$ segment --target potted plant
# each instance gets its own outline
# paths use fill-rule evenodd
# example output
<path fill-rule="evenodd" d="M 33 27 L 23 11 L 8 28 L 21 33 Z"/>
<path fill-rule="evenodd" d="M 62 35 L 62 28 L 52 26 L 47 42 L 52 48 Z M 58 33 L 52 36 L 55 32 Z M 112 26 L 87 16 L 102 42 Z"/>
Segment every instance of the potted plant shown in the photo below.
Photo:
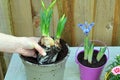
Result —
<path fill-rule="evenodd" d="M 76 57 L 76 61 L 79 66 L 80 74 L 80 80 L 100 80 L 99 78 L 102 70 L 104 66 L 107 61 L 107 56 L 104 54 L 106 50 L 106 45 L 105 47 L 101 47 L 100 50 L 94 49 L 94 43 L 95 45 L 94 41 L 97 42 L 95 43 L 99 42 L 99 43 L 101 42 L 96 40 L 92 41 L 90 41 L 88 35 L 90 31 L 94 25 L 94 23 L 88 24 L 86 21 L 85 24 L 79 24 L 78 26 L 81 28 L 85 35 L 84 42 L 84 50 L 80 51 L 78 49 Z"/>
<path fill-rule="evenodd" d="M 65 41 L 61 39 L 62 32 L 63 30 L 67 19 L 66 18 L 64 14 L 60 19 L 59 19 L 56 33 L 54 37 L 51 37 L 49 32 L 50 32 L 49 30 L 52 16 L 53 12 L 53 7 L 56 2 L 56 0 L 53 0 L 51 4 L 50 4 L 47 9 L 43 1 L 41 0 L 42 5 L 42 9 L 40 13 L 40 28 L 42 36 L 41 37 L 39 42 L 38 42 L 40 46 L 42 46 L 46 52 L 48 54 L 45 56 L 43 56 L 39 54 L 38 53 L 36 50 L 37 58 L 30 57 L 26 57 L 21 55 L 22 60 L 25 66 L 26 73 L 27 77 L 27 80 L 63 80 L 64 73 L 65 63 L 67 59 L 69 51 L 68 48 L 68 46 Z"/>
<path fill-rule="evenodd" d="M 106 74 L 105 75 L 105 80 L 120 80 L 120 55 L 116 56 L 114 61 L 109 65 L 108 65 Z"/>

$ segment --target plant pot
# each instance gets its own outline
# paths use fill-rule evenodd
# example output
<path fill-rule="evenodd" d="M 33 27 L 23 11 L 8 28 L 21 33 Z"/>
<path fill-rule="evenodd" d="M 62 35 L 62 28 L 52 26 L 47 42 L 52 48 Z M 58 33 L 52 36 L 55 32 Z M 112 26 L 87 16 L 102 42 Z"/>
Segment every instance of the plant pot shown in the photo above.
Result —
<path fill-rule="evenodd" d="M 82 60 L 83 61 L 83 59 L 82 59 L 84 54 L 84 51 L 80 51 L 82 52 L 78 52 L 76 56 L 76 63 L 78 64 L 80 73 L 80 80 L 100 80 L 100 77 L 102 70 L 104 67 L 107 61 L 107 56 L 106 55 L 102 56 L 105 58 L 99 61 L 102 62 L 100 61 L 104 62 L 103 61 L 105 62 L 100 65 L 97 65 L 96 67 L 92 65 L 88 66 L 85 65 L 89 63 L 83 64 Z M 93 55 L 98 53 L 98 50 L 94 50 L 94 51 Z M 99 64 L 98 62 L 97 64 Z"/>
<path fill-rule="evenodd" d="M 38 65 L 37 62 L 34 61 L 38 60 L 33 58 L 35 60 L 29 60 L 28 57 L 21 56 L 21 58 L 25 67 L 26 72 L 27 80 L 63 80 L 64 74 L 65 64 L 69 54 L 68 46 L 66 44 L 63 40 L 60 40 L 60 42 L 62 46 L 62 48 L 58 55 L 57 59 L 54 63 L 48 64 Z"/>

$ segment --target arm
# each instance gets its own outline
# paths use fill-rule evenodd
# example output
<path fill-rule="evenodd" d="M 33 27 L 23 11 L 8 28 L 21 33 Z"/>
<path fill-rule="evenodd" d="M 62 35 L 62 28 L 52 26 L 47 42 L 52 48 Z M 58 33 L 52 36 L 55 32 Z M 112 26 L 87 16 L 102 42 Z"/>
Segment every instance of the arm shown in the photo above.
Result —
<path fill-rule="evenodd" d="M 36 56 L 34 50 L 35 48 L 40 54 L 45 55 L 46 55 L 45 51 L 40 47 L 42 46 L 39 46 L 37 42 L 38 42 L 39 38 L 34 38 L 36 37 L 31 38 L 23 37 L 17 37 L 9 35 L 8 35 L 1 33 L 0 34 L 0 51 L 14 53 L 15 52 L 21 54 L 25 56 L 31 56 L 35 57 Z"/>

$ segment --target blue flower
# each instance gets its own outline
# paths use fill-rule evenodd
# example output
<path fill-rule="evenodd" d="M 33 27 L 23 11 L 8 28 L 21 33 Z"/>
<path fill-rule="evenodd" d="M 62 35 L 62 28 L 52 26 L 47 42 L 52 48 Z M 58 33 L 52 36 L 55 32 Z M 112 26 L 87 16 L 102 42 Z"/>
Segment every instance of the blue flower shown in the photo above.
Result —
<path fill-rule="evenodd" d="M 93 22 L 89 24 L 86 22 L 84 23 L 86 24 L 78 24 L 78 27 L 80 27 L 86 36 L 87 35 L 88 35 L 90 31 L 94 25 L 94 22 Z"/>

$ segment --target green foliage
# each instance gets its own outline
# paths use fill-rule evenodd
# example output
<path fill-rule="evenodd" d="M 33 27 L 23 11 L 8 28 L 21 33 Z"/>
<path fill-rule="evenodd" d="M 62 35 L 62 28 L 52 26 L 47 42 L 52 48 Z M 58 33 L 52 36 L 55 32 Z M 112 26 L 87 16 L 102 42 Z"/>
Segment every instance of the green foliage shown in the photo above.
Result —
<path fill-rule="evenodd" d="M 115 61 L 113 62 L 109 65 L 108 65 L 107 69 L 109 69 L 107 71 L 109 74 L 107 77 L 108 80 L 119 80 L 120 78 L 120 74 L 118 75 L 114 75 L 111 71 L 114 67 L 119 66 L 120 66 L 120 55 L 119 55 L 115 57 Z"/>
<path fill-rule="evenodd" d="M 78 28 L 79 26 L 85 35 L 84 42 L 84 60 L 88 60 L 89 63 L 92 63 L 93 56 L 94 48 L 94 44 L 92 43 L 91 42 L 88 37 L 88 35 L 94 25 L 94 22 L 93 22 L 89 24 L 86 22 L 84 23 L 86 24 L 78 24 Z M 106 47 L 102 48 L 101 48 L 96 58 L 98 62 L 100 61 L 103 56 L 106 49 Z"/>
<path fill-rule="evenodd" d="M 64 14 L 60 19 L 57 26 L 56 38 L 59 39 L 61 36 L 63 30 L 66 22 L 67 20 L 67 19 Z"/>
<path fill-rule="evenodd" d="M 89 38 L 86 36 L 84 40 L 84 51 L 85 51 L 84 55 L 84 59 L 87 60 L 88 59 L 89 47 Z"/>
<path fill-rule="evenodd" d="M 88 36 L 85 36 L 84 43 L 84 52 L 85 50 L 84 55 L 84 60 L 88 60 L 89 63 L 92 63 L 93 54 L 94 50 L 94 44 L 90 42 Z M 106 50 L 106 47 L 102 47 L 104 48 L 100 48 L 100 50 L 96 58 L 98 62 L 100 61 L 104 54 Z"/>
<path fill-rule="evenodd" d="M 92 63 L 92 60 L 94 48 L 94 43 L 93 45 L 91 42 L 89 51 L 88 56 L 88 62 L 91 63 Z"/>
<path fill-rule="evenodd" d="M 119 55 L 115 57 L 115 61 L 111 63 L 108 67 L 108 70 L 110 70 L 114 67 L 120 65 L 120 55 Z"/>
<path fill-rule="evenodd" d="M 48 7 L 49 8 L 46 8 L 44 2 L 41 0 L 42 5 L 43 9 L 40 13 L 40 21 L 41 19 L 40 25 L 42 36 L 49 36 L 49 35 L 50 30 L 49 32 L 50 28 L 49 30 L 50 26 L 51 19 L 52 17 L 53 9 L 52 9 L 54 5 L 56 2 L 56 0 L 53 1 Z"/>
<path fill-rule="evenodd" d="M 112 77 L 108 80 L 119 80 L 120 79 L 120 75 L 116 75 L 115 77 Z"/>
<path fill-rule="evenodd" d="M 99 60 L 103 57 L 105 50 L 106 52 L 106 47 L 102 47 L 104 48 L 100 48 L 100 50 L 97 56 L 97 61 L 101 61 Z"/>
<path fill-rule="evenodd" d="M 52 9 L 54 5 L 56 2 L 56 0 L 53 1 L 48 7 L 49 8 L 46 8 L 44 2 L 41 0 L 42 6 L 43 8 L 41 12 L 40 13 L 40 29 L 43 37 L 44 36 L 49 36 L 49 31 L 50 33 L 49 29 L 50 31 L 50 25 L 53 12 L 53 9 Z M 55 38 L 60 39 L 60 38 L 62 34 L 62 32 L 64 28 L 65 24 L 67 20 L 68 19 L 64 16 L 66 15 L 63 15 L 58 22 L 56 36 L 55 34 Z"/>
<path fill-rule="evenodd" d="M 41 13 L 40 17 L 41 21 L 40 26 L 42 34 L 42 36 L 49 36 L 49 29 L 52 15 L 52 10 L 50 10 L 48 14 L 47 12 L 47 16 L 45 11 L 43 12 L 42 10 Z"/>

